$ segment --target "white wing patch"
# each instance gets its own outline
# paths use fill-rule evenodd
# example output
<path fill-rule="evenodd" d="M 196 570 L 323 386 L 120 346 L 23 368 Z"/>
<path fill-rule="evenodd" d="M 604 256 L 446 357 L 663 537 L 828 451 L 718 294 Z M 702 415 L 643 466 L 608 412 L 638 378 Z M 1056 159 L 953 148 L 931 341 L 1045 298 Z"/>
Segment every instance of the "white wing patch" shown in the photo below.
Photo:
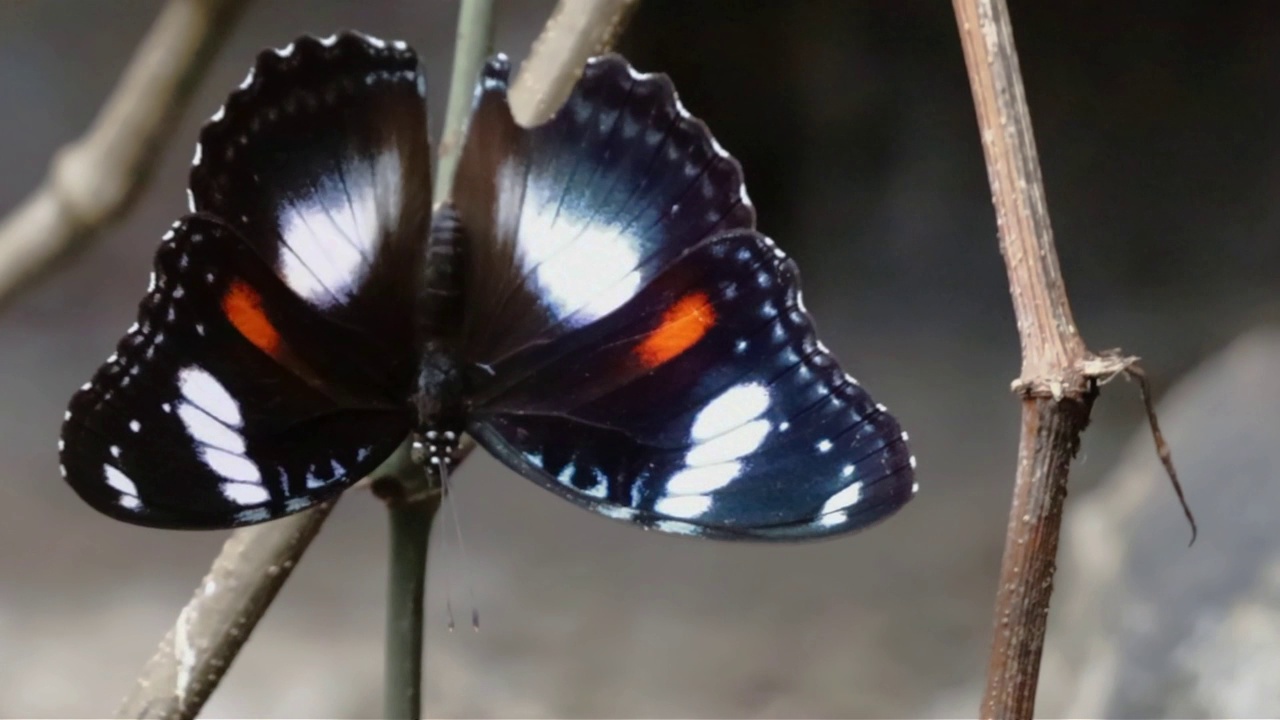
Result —
<path fill-rule="evenodd" d="M 530 276 L 549 301 L 556 321 L 573 316 L 570 327 L 580 327 L 608 314 L 632 298 L 640 288 L 643 278 L 638 270 L 640 242 L 620 226 L 608 224 L 575 208 L 560 206 L 559 188 L 550 188 L 534 181 L 527 189 L 520 217 L 521 233 L 516 245 L 520 252 L 519 262 L 526 275 Z M 499 173 L 504 176 L 515 174 L 509 171 Z"/>
<path fill-rule="evenodd" d="M 684 519 L 694 519 L 706 513 L 712 505 L 712 499 L 705 495 L 685 495 L 660 498 L 655 504 L 654 508 L 657 513 L 670 517 Z"/>
<path fill-rule="evenodd" d="M 202 459 L 213 471 L 230 481 L 261 484 L 262 477 L 257 465 L 242 455 L 229 452 L 220 448 L 206 446 L 201 449 L 200 455 Z"/>
<path fill-rule="evenodd" d="M 130 510 L 138 510 L 141 506 L 141 502 L 138 496 L 135 483 L 116 467 L 109 465 L 103 465 L 106 483 L 121 494 L 118 500 L 119 505 Z"/>
<path fill-rule="evenodd" d="M 286 206 L 281 214 L 279 231 L 287 247 L 281 254 L 279 271 L 290 288 L 312 303 L 327 306 L 347 300 L 363 279 L 376 246 L 386 231 L 398 224 L 401 205 L 401 163 L 396 151 L 380 153 L 372 162 L 344 162 L 341 174 L 329 173 L 322 178 L 314 192 Z"/>
<path fill-rule="evenodd" d="M 267 502 L 270 498 L 268 493 L 260 484 L 230 481 L 222 484 L 220 489 L 227 499 L 240 505 L 259 505 Z"/>
<path fill-rule="evenodd" d="M 185 403 L 194 405 L 198 408 L 227 426 L 238 427 L 242 422 L 239 404 L 216 378 L 200 367 L 193 366 L 182 369 L 178 374 L 178 386 Z"/>
<path fill-rule="evenodd" d="M 680 471 L 671 477 L 665 488 L 665 492 L 668 496 L 691 495 L 702 495 L 724 487 L 736 477 L 741 469 L 741 463 L 733 462 L 724 464 L 701 467 L 690 467 Z"/>
<path fill-rule="evenodd" d="M 820 512 L 823 515 L 846 509 L 858 503 L 861 498 L 863 487 L 862 481 L 855 481 L 832 496 L 825 502 Z"/>
<path fill-rule="evenodd" d="M 726 487 L 743 472 L 743 459 L 761 447 L 773 429 L 773 423 L 761 417 L 770 406 L 770 390 L 760 383 L 740 383 L 729 388 L 703 407 L 694 418 L 690 432 L 691 445 L 684 457 L 685 468 L 672 475 L 663 489 L 663 495 L 655 504 L 655 512 L 673 517 L 691 519 L 704 514 L 713 504 L 708 494 Z"/>
<path fill-rule="evenodd" d="M 219 488 L 228 500 L 241 505 L 259 505 L 271 499 L 263 484 L 263 478 L 259 467 L 245 455 L 246 445 L 241 430 L 243 419 L 239 404 L 221 383 L 209 372 L 197 366 L 191 366 L 178 371 L 178 386 L 181 396 L 177 403 L 176 413 L 190 437 L 195 441 L 200 458 L 212 471 L 224 479 Z"/>
<path fill-rule="evenodd" d="M 686 465 L 694 467 L 723 463 L 743 457 L 757 450 L 762 444 L 773 426 L 768 420 L 755 419 L 729 431 L 713 437 L 692 447 L 687 453 L 685 459 Z"/>
<path fill-rule="evenodd" d="M 125 495 L 136 497 L 138 493 L 135 483 L 121 471 L 110 465 L 104 466 L 106 480 L 109 486 L 121 493 Z"/>
<path fill-rule="evenodd" d="M 698 412 L 691 429 L 691 439 L 700 442 L 712 438 L 752 420 L 764 413 L 770 402 L 769 388 L 757 383 L 742 383 L 733 386 L 711 401 Z"/>
<path fill-rule="evenodd" d="M 218 448 L 236 454 L 245 453 L 245 443 L 242 435 L 195 404 L 188 402 L 179 402 L 177 413 L 191 437 L 207 446 Z"/>

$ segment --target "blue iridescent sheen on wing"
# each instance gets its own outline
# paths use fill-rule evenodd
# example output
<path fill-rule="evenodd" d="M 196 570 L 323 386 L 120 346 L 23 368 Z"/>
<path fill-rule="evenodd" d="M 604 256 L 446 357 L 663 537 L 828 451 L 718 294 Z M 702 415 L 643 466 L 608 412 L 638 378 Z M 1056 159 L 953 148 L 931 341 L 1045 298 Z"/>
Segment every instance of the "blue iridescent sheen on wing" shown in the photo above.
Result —
<path fill-rule="evenodd" d="M 470 296 L 464 327 L 467 361 L 492 365 L 530 343 L 548 342 L 596 320 L 615 309 L 689 247 L 720 231 L 754 227 L 754 211 L 745 193 L 739 164 L 718 146 L 702 123 L 685 112 L 666 76 L 639 74 L 616 55 L 592 59 L 565 105 L 546 123 L 525 131 L 514 122 L 507 101 L 508 62 L 499 56 L 488 64 L 479 89 L 454 193 L 463 224 L 475 238 L 466 282 Z"/>
<path fill-rule="evenodd" d="M 768 238 L 758 232 L 739 165 L 684 108 L 666 76 L 639 73 L 617 55 L 591 59 L 563 107 L 545 122 L 527 129 L 514 122 L 506 99 L 510 65 L 500 56 L 489 62 L 480 78 L 453 195 L 432 220 L 424 80 L 414 52 L 403 44 L 346 32 L 266 51 L 202 131 L 191 173 L 191 214 L 177 222 L 157 252 L 152 284 L 117 351 L 71 399 L 60 446 L 64 476 L 80 497 L 107 515 L 138 524 L 180 528 L 216 528 L 267 521 L 331 498 L 377 466 L 407 435 L 424 470 L 445 468 L 464 428 L 509 467 L 551 491 L 600 514 L 664 532 L 728 539 L 794 540 L 865 528 L 900 509 L 915 493 L 914 464 L 898 422 L 844 371 L 818 339 L 801 297 L 798 269 Z"/>
<path fill-rule="evenodd" d="M 845 373 L 818 339 L 802 302 L 796 265 L 756 230 L 740 167 L 680 104 L 667 77 L 637 73 L 620 57 L 608 56 L 591 61 L 565 105 L 546 123 L 526 130 L 516 125 L 506 104 L 506 61 L 491 61 L 479 92 L 455 197 L 465 228 L 475 233 L 465 282 L 467 311 L 459 354 L 475 367 L 468 429 L 489 451 L 551 491 L 605 515 L 669 532 L 732 539 L 806 539 L 855 530 L 884 519 L 915 494 L 913 462 L 898 422 Z"/>

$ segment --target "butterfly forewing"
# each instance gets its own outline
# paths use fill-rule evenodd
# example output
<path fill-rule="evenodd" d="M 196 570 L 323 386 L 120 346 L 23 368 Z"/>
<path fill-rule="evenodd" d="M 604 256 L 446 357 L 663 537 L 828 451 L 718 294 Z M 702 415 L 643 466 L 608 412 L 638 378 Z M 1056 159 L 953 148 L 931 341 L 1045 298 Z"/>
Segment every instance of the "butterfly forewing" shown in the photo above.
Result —
<path fill-rule="evenodd" d="M 430 162 L 425 99 L 425 79 L 415 54 L 404 45 L 349 33 L 322 39 L 305 37 L 281 50 L 264 50 L 244 82 L 202 132 L 191 179 L 193 211 L 217 215 L 241 233 L 294 292 L 322 314 L 367 332 L 370 355 L 378 357 L 398 387 L 407 387 L 416 369 L 414 302 L 425 254 L 425 239 L 430 220 Z"/>
<path fill-rule="evenodd" d="M 492 365 L 529 344 L 550 342 L 615 310 L 684 250 L 719 230 L 754 227 L 754 212 L 743 188 L 740 166 L 716 144 L 701 122 L 687 115 L 666 76 L 639 74 L 617 55 L 591 59 L 567 101 L 547 123 L 527 130 L 515 125 L 507 100 L 507 62 L 499 57 L 486 66 L 472 116 L 454 194 L 464 226 L 478 239 L 471 245 L 466 278 L 468 301 L 463 323 L 465 360 Z"/>

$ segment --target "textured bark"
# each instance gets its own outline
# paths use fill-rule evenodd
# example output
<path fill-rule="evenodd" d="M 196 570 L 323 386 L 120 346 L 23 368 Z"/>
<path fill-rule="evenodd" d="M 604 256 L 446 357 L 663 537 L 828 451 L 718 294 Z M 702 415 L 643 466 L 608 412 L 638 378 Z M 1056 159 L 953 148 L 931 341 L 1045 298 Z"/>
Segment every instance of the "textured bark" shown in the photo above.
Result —
<path fill-rule="evenodd" d="M 1000 248 L 1006 266 L 1022 352 L 1021 373 L 1012 388 L 1022 396 L 1022 424 L 1017 466 L 996 605 L 991 652 L 981 714 L 987 718 L 1032 718 L 1054 575 L 1060 526 L 1071 463 L 1088 422 L 1098 384 L 1132 368 L 1137 359 L 1114 353 L 1098 357 L 1089 352 L 1074 322 L 1058 260 L 1008 10 L 1004 0 L 953 0 L 978 120 L 999 233 Z"/>

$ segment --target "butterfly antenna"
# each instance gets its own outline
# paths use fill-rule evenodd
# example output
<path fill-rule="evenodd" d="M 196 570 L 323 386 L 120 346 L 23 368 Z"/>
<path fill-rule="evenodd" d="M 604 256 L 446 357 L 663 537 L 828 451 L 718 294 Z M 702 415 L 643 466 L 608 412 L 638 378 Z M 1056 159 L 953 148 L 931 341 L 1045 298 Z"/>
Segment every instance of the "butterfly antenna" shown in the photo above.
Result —
<path fill-rule="evenodd" d="M 474 631 L 479 631 L 479 613 L 473 584 L 467 576 L 470 565 L 464 541 L 456 505 L 457 501 L 453 497 L 452 488 L 449 482 L 448 464 L 440 464 L 441 475 L 445 496 L 445 501 L 448 505 L 453 524 L 463 566 L 464 578 L 472 608 L 471 623 Z M 453 629 L 453 621 L 450 609 L 450 629 Z"/>

